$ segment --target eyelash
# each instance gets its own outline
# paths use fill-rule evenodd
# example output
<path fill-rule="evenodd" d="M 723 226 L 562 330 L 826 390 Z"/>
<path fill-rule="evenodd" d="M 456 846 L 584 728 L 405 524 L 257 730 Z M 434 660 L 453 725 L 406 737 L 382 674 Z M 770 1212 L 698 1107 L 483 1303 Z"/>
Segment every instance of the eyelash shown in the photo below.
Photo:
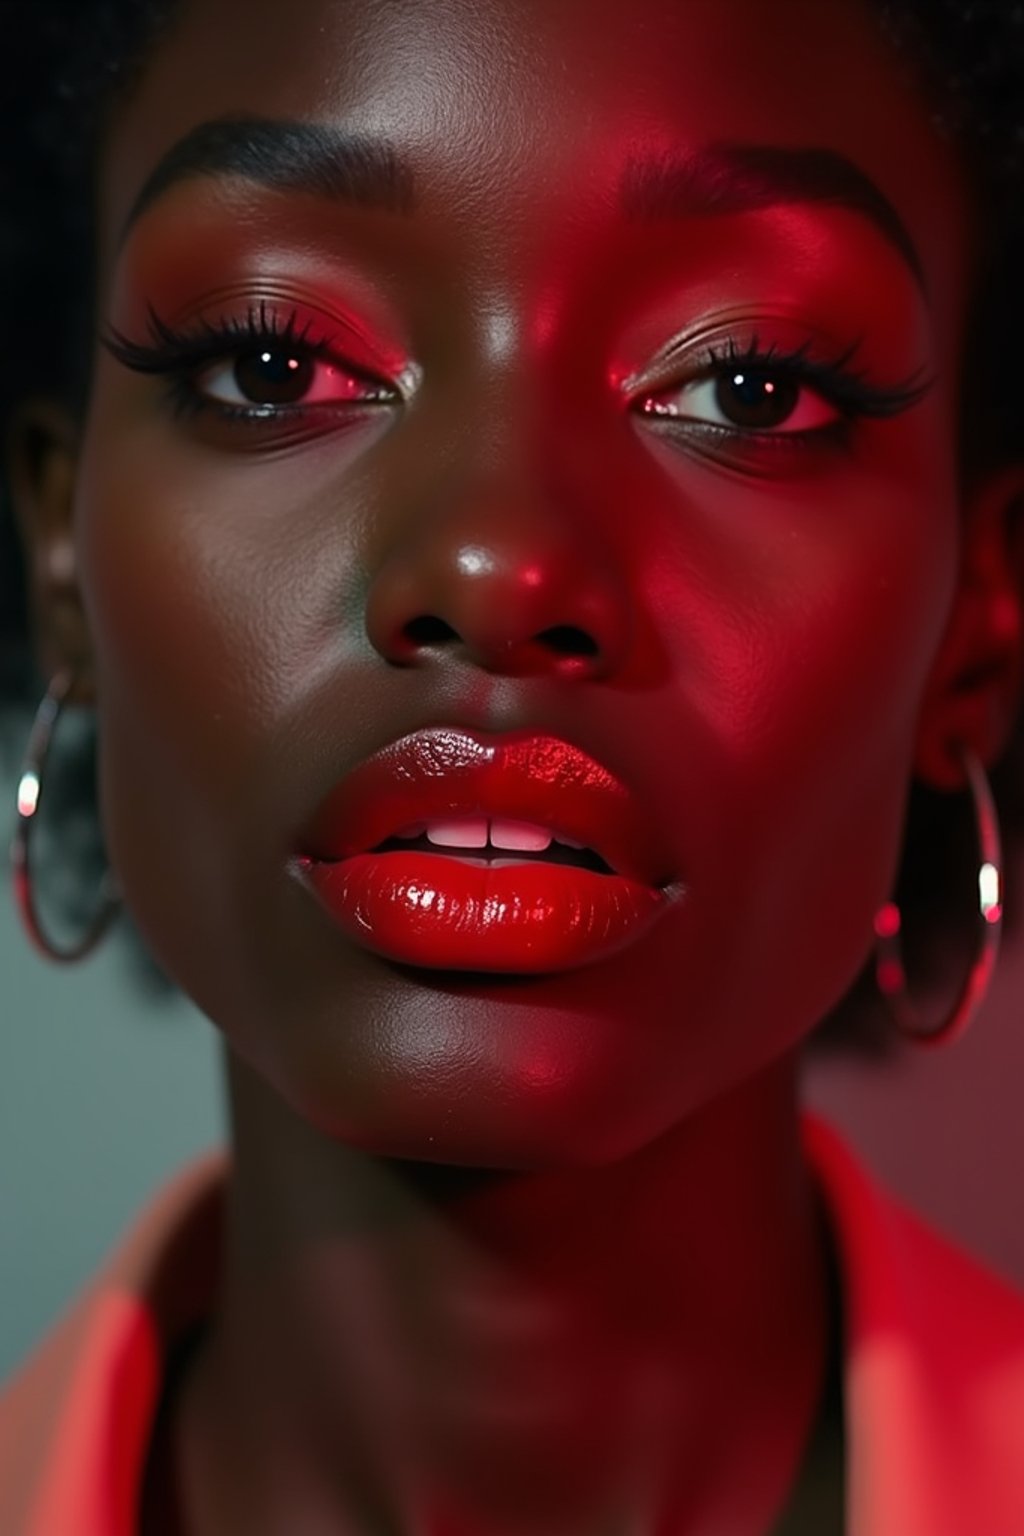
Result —
<path fill-rule="evenodd" d="M 150 307 L 148 313 L 149 344 L 134 342 L 110 326 L 100 340 L 113 357 L 133 372 L 166 378 L 176 417 L 193 417 L 209 411 L 228 421 L 263 424 L 299 411 L 310 411 L 310 405 L 237 405 L 203 396 L 191 379 L 203 366 L 240 357 L 255 349 L 272 345 L 307 360 L 331 361 L 341 372 L 366 386 L 365 399 L 346 402 L 352 405 L 396 403 L 401 397 L 400 390 L 349 362 L 334 349 L 334 338 L 308 339 L 311 321 L 299 326 L 298 313 L 294 308 L 282 325 L 280 316 L 265 300 L 249 308 L 244 319 L 227 317 L 212 323 L 203 319 L 195 331 L 174 330 Z"/>
<path fill-rule="evenodd" d="M 865 383 L 865 371 L 854 372 L 849 366 L 861 343 L 856 341 L 837 356 L 824 361 L 810 357 L 810 341 L 786 352 L 773 343 L 763 348 L 756 333 L 744 348 L 730 337 L 722 348 L 711 345 L 705 349 L 701 365 L 681 380 L 646 391 L 640 401 L 642 415 L 653 416 L 681 430 L 695 430 L 722 443 L 741 443 L 760 449 L 792 450 L 847 436 L 852 425 L 861 418 L 883 419 L 897 415 L 920 401 L 928 393 L 933 381 L 916 373 L 895 387 L 883 388 Z M 741 368 L 767 375 L 774 380 L 812 389 L 840 413 L 836 421 L 808 429 L 789 431 L 724 426 L 691 416 L 645 408 L 694 384 L 726 377 L 729 372 Z"/>
<path fill-rule="evenodd" d="M 810 356 L 811 342 L 784 352 L 774 343 L 762 348 L 756 332 L 746 347 L 729 338 L 723 346 L 706 346 L 700 365 L 678 381 L 646 391 L 635 403 L 643 416 L 657 420 L 668 429 L 713 447 L 740 449 L 750 453 L 792 453 L 846 440 L 854 424 L 862 418 L 886 419 L 916 404 L 932 385 L 916 375 L 890 389 L 873 386 L 848 366 L 860 345 L 858 341 L 830 360 L 816 360 Z M 275 345 L 307 360 L 327 360 L 352 379 L 366 386 L 366 396 L 345 403 L 352 405 L 396 404 L 403 398 L 397 388 L 350 364 L 334 348 L 333 337 L 309 341 L 310 321 L 301 326 L 294 308 L 283 323 L 274 307 L 263 301 L 249 307 L 244 319 L 226 317 L 214 323 L 202 320 L 194 331 L 174 330 L 150 307 L 148 314 L 149 344 L 135 343 L 111 327 L 100 339 L 113 357 L 134 372 L 166 378 L 175 417 L 190 418 L 209 413 L 227 422 L 262 426 L 317 409 L 316 404 L 241 405 L 207 397 L 195 386 L 194 376 L 203 366 L 240 357 L 257 347 Z M 658 402 L 693 385 L 725 377 L 729 370 L 743 367 L 816 392 L 840 413 L 835 421 L 791 432 L 723 424 L 657 407 Z"/>

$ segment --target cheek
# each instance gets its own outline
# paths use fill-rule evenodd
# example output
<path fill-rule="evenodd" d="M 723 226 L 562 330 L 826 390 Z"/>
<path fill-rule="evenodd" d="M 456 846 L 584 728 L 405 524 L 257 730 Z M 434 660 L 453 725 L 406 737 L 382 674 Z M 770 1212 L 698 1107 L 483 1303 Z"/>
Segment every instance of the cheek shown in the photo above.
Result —
<path fill-rule="evenodd" d="M 955 583 L 958 530 L 953 462 L 934 446 L 951 440 L 932 422 L 903 437 L 903 474 L 857 474 L 856 466 L 802 486 L 755 487 L 722 480 L 703 497 L 668 448 L 658 456 L 688 511 L 685 539 L 659 528 L 660 606 L 673 651 L 668 676 L 686 679 L 685 697 L 663 749 L 664 794 L 674 780 L 680 813 L 681 862 L 699 873 L 703 889 L 690 939 L 722 962 L 707 978 L 725 1034 L 734 1041 L 758 1014 L 764 1030 L 757 1047 L 767 1052 L 805 1033 L 838 1000 L 868 955 L 875 912 L 890 893 L 896 870 L 918 716 L 930 666 L 948 615 Z M 712 1069 L 728 1070 L 727 1051 Z"/>
<path fill-rule="evenodd" d="M 238 908 L 239 892 L 281 865 L 297 823 L 310 812 L 301 770 L 302 716 L 321 678 L 336 674 L 347 637 L 357 633 L 344 616 L 359 594 L 360 564 L 343 531 L 358 526 L 359 489 L 348 476 L 344 519 L 331 487 L 348 452 L 366 451 L 373 428 L 332 443 L 331 450 L 303 449 L 301 471 L 286 453 L 274 459 L 221 454 L 193 447 L 168 452 L 160 431 L 117 434 L 100 416 L 87 437 L 77 505 L 79 557 L 98 662 L 102 785 L 107 843 L 137 921 L 162 962 L 178 977 L 209 950 L 213 923 L 224 941 L 225 915 Z"/>

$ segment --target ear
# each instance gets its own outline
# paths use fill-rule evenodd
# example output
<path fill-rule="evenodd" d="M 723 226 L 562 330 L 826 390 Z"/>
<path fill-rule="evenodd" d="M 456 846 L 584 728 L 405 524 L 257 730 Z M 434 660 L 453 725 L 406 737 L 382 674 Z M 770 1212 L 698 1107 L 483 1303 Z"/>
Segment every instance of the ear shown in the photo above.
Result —
<path fill-rule="evenodd" d="M 1024 677 L 1024 463 L 984 480 L 969 497 L 964 510 L 964 531 L 958 587 L 942 642 L 932 667 L 919 718 L 914 758 L 914 774 L 936 790 L 963 789 L 965 777 L 955 749 L 958 741 L 971 748 L 988 769 L 1002 756 L 1016 723 Z"/>
<path fill-rule="evenodd" d="M 93 703 L 95 695 L 92 650 L 78 584 L 73 529 L 74 492 L 78 452 L 78 432 L 70 412 L 55 401 L 39 398 L 22 402 L 9 424 L 5 446 L 8 489 L 25 552 L 36 663 L 42 677 L 50 680 L 58 670 L 69 669 L 75 679 L 69 701 L 76 703 Z"/>

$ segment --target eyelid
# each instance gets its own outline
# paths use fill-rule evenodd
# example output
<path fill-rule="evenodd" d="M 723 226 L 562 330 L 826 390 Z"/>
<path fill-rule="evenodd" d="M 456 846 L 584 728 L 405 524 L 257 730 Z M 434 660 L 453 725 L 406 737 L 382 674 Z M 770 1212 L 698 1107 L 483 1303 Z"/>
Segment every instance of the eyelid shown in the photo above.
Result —
<path fill-rule="evenodd" d="M 775 340 L 763 346 L 758 333 L 735 326 L 730 330 L 719 324 L 716 328 L 667 345 L 650 365 L 621 384 L 622 391 L 632 396 L 629 404 L 715 377 L 731 366 L 745 366 L 764 372 L 774 370 L 822 396 L 848 418 L 894 416 L 920 402 L 936 383 L 936 375 L 926 376 L 921 367 L 892 385 L 869 382 L 869 369 L 851 369 L 850 363 L 863 345 L 863 335 L 831 356 L 815 356 L 813 339 L 804 334 L 798 345 L 784 349 Z M 745 333 L 745 344 L 737 344 L 737 336 Z M 686 354 L 694 354 L 687 370 Z"/>
<path fill-rule="evenodd" d="M 791 358 L 798 352 L 813 366 L 849 369 L 852 362 L 870 348 L 872 353 L 890 351 L 888 340 L 875 337 L 870 319 L 855 328 L 848 322 L 838 324 L 828 316 L 798 304 L 758 303 L 756 299 L 724 308 L 710 315 L 693 317 L 628 370 L 614 373 L 611 382 L 624 396 L 672 384 L 682 376 L 695 376 L 712 351 L 721 357 L 726 349 L 734 356 L 746 358 L 752 351 L 768 351 Z M 883 388 L 891 384 L 893 375 L 901 375 L 907 362 L 894 361 L 890 366 L 873 355 L 870 370 Z"/>
<path fill-rule="evenodd" d="M 805 436 L 822 431 L 841 422 L 844 417 L 844 406 L 830 398 L 826 388 L 817 386 L 811 381 L 796 379 L 798 398 L 793 414 L 799 416 L 816 409 L 805 400 L 800 404 L 801 396 L 811 396 L 826 414 L 826 419 L 800 425 L 790 425 L 789 420 L 777 427 L 745 427 L 727 420 L 716 422 L 697 408 L 689 410 L 659 409 L 656 403 L 658 396 L 680 395 L 712 388 L 716 382 L 714 373 L 710 371 L 682 383 L 677 390 L 663 390 L 654 392 L 643 400 L 644 405 L 654 403 L 654 409 L 643 413 L 663 420 L 716 427 L 723 431 L 761 438 L 768 436 Z"/>
<path fill-rule="evenodd" d="M 399 368 L 354 359 L 344 345 L 344 333 L 351 332 L 363 354 L 371 349 L 356 327 L 319 315 L 325 327 L 336 326 L 339 330 L 310 339 L 315 322 L 311 315 L 298 325 L 299 307 L 292 302 L 284 323 L 275 301 L 263 298 L 249 303 L 244 319 L 229 311 L 211 321 L 206 313 L 177 329 L 165 322 L 151 303 L 147 308 L 148 343 L 134 341 L 110 323 L 100 332 L 99 341 L 116 360 L 134 372 L 162 376 L 185 375 L 205 365 L 227 360 L 250 347 L 274 341 L 279 345 L 292 345 L 307 355 L 328 360 L 357 377 L 394 389 L 405 403 L 412 397 L 421 383 L 422 368 L 408 358 Z"/>
<path fill-rule="evenodd" d="M 784 325 L 789 339 L 781 341 L 781 327 L 771 315 L 756 320 L 745 315 L 734 320 L 719 319 L 712 325 L 689 328 L 663 345 L 650 360 L 619 381 L 619 388 L 626 394 L 668 387 L 680 380 L 705 376 L 728 361 L 749 361 L 752 356 L 779 355 L 791 360 L 799 353 L 803 358 L 814 352 L 815 345 L 808 328 L 790 320 Z M 834 367 L 847 365 L 862 346 L 865 339 L 862 335 L 841 346 L 831 343 L 821 345 L 817 350 Z M 762 347 L 761 337 L 766 331 L 771 339 Z"/>
<path fill-rule="evenodd" d="M 327 356 L 318 355 L 312 358 L 313 376 L 309 385 L 309 393 L 300 400 L 276 402 L 277 409 L 303 409 L 322 405 L 374 401 L 373 389 L 379 388 L 363 375 Z M 232 408 L 236 410 L 273 408 L 270 401 L 261 406 L 259 401 L 246 399 L 233 377 L 235 368 L 243 354 L 239 351 L 205 361 L 195 372 L 189 387 L 215 406 Z M 362 395 L 345 393 L 343 388 L 336 393 L 316 394 L 324 384 L 323 372 L 334 375 L 339 384 L 352 383 L 369 393 Z M 231 388 L 238 395 L 237 399 L 225 398 Z M 225 392 L 218 394 L 216 386 Z"/>

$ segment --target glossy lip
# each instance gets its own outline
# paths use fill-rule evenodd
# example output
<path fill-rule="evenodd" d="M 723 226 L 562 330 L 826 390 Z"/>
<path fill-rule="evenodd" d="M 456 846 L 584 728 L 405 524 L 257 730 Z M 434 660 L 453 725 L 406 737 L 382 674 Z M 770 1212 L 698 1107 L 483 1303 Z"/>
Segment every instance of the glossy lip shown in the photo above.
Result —
<path fill-rule="evenodd" d="M 659 841 L 631 792 L 610 770 L 567 740 L 526 729 L 501 734 L 438 725 L 406 735 L 363 761 L 327 795 L 300 841 L 299 855 L 318 861 L 337 862 L 368 851 L 413 823 L 439 817 L 478 814 L 534 822 L 595 850 L 617 874 L 659 890 L 669 885 Z"/>
<path fill-rule="evenodd" d="M 529 974 L 567 970 L 602 960 L 639 938 L 668 906 L 665 893 L 622 876 L 544 861 L 503 863 L 436 855 L 430 852 L 393 850 L 381 853 L 362 853 L 334 862 L 304 859 L 303 875 L 309 887 L 342 932 L 356 944 L 386 958 L 431 969 Z"/>

